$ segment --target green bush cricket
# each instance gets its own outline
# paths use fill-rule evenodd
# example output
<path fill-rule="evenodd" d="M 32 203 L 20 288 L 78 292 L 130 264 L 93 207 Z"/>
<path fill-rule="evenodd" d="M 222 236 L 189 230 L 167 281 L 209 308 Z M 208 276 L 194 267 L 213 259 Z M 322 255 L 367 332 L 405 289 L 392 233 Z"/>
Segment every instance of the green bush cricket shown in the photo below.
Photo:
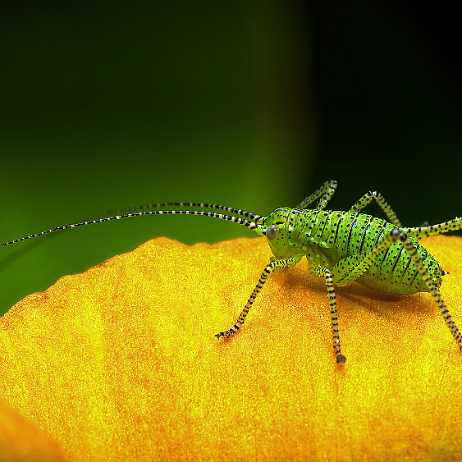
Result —
<path fill-rule="evenodd" d="M 409 295 L 418 292 L 430 292 L 458 346 L 462 351 L 462 336 L 439 293 L 442 277 L 446 274 L 432 255 L 417 242 L 420 238 L 462 229 L 462 218 L 456 218 L 436 225 L 406 228 L 402 226 L 396 215 L 380 193 L 372 190 L 362 196 L 348 211 L 330 211 L 324 209 L 336 190 L 337 181 L 328 181 L 294 208 L 279 208 L 266 217 L 230 207 L 200 203 L 172 203 L 154 204 L 127 209 L 121 214 L 58 227 L 10 241 L 0 245 L 2 247 L 61 230 L 114 220 L 145 215 L 182 214 L 205 216 L 233 222 L 247 227 L 262 236 L 266 236 L 273 255 L 263 271 L 259 280 L 237 320 L 230 329 L 216 334 L 217 338 L 228 338 L 237 332 L 244 323 L 255 299 L 271 273 L 275 270 L 294 266 L 305 256 L 308 262 L 310 274 L 324 278 L 329 300 L 333 333 L 333 345 L 337 363 L 343 363 L 347 360 L 341 352 L 335 291 L 334 286 L 347 286 L 355 281 L 371 289 L 394 295 Z M 360 211 L 375 199 L 390 221 L 368 215 Z M 184 207 L 214 209 L 219 212 L 197 210 L 154 210 L 162 207 Z M 306 208 L 317 201 L 317 206 L 311 210 Z"/>

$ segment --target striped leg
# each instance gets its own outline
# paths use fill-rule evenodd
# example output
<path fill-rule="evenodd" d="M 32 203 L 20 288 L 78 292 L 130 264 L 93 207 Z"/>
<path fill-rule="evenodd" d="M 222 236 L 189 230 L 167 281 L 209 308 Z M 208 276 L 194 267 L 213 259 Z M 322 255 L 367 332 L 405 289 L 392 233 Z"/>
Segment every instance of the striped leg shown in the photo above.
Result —
<path fill-rule="evenodd" d="M 303 200 L 296 208 L 303 209 L 315 201 L 320 198 L 320 200 L 315 209 L 324 209 L 328 202 L 332 197 L 338 184 L 336 180 L 332 180 L 326 182 L 317 190 L 312 194 Z"/>
<path fill-rule="evenodd" d="M 364 255 L 362 254 L 350 256 L 343 259 L 333 267 L 334 283 L 339 286 L 346 286 L 359 278 L 381 254 L 391 247 L 394 243 L 401 242 L 411 258 L 422 279 L 435 301 L 446 323 L 460 350 L 462 350 L 462 335 L 453 320 L 447 308 L 438 291 L 438 287 L 432 280 L 427 268 L 420 257 L 416 247 L 409 236 L 401 230 L 396 228 L 391 230 L 389 234 L 382 239 L 377 246 Z"/>
<path fill-rule="evenodd" d="M 419 273 L 434 299 L 446 323 L 460 350 L 462 350 L 462 336 L 439 293 L 438 287 L 433 283 L 427 269 L 423 263 L 415 247 L 408 236 L 400 230 L 393 230 L 396 239 L 401 241 L 406 250 L 413 261 Z"/>
<path fill-rule="evenodd" d="M 402 231 L 414 238 L 417 239 L 454 231 L 462 229 L 462 217 L 457 217 L 453 219 L 442 223 L 434 225 L 408 228 L 402 228 Z"/>
<path fill-rule="evenodd" d="M 330 307 L 331 315 L 331 320 L 333 332 L 333 345 L 336 356 L 336 360 L 338 364 L 346 363 L 346 357 L 341 353 L 340 340 L 338 326 L 338 319 L 336 305 L 336 298 L 333 281 L 333 277 L 331 272 L 326 268 L 318 266 L 316 267 L 310 268 L 310 273 L 316 276 L 325 278 Z"/>
<path fill-rule="evenodd" d="M 215 335 L 216 338 L 224 337 L 228 338 L 232 335 L 236 333 L 245 321 L 246 317 L 252 306 L 258 294 L 262 288 L 270 274 L 277 269 L 295 266 L 300 261 L 301 257 L 297 257 L 284 259 L 271 261 L 265 268 L 258 282 L 240 315 L 239 316 L 235 324 L 228 330 Z"/>
<path fill-rule="evenodd" d="M 349 212 L 359 212 L 375 199 L 377 203 L 381 208 L 388 218 L 391 223 L 400 228 L 403 227 L 402 226 L 394 211 L 392 209 L 381 194 L 376 191 L 370 191 L 363 195 L 349 210 Z"/>

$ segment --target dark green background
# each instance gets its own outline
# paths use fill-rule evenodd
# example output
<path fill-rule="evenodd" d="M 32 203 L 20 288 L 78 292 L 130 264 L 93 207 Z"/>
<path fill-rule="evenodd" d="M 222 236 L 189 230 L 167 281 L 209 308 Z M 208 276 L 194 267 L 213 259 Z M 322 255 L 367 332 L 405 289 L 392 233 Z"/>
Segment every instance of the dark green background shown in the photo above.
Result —
<path fill-rule="evenodd" d="M 341 182 L 331 207 L 344 210 L 370 188 L 381 191 L 406 226 L 442 221 L 462 213 L 460 177 L 462 139 L 460 73 L 460 31 L 455 12 L 436 5 L 416 11 L 391 1 L 384 5 L 266 1 L 243 2 L 177 1 L 169 2 L 70 2 L 62 5 L 4 2 L 0 12 L 1 73 L 0 78 L 0 242 L 101 214 L 107 210 L 161 201 L 201 201 L 229 205 L 265 215 L 278 206 L 294 205 L 329 178 Z M 46 289 L 62 275 L 80 272 L 112 256 L 129 251 L 149 239 L 163 235 L 188 243 L 211 242 L 254 234 L 236 225 L 199 217 L 162 217 L 137 218 L 92 226 L 0 249 L 0 314 L 29 293 Z M 370 213 L 381 214 L 372 205 Z"/>

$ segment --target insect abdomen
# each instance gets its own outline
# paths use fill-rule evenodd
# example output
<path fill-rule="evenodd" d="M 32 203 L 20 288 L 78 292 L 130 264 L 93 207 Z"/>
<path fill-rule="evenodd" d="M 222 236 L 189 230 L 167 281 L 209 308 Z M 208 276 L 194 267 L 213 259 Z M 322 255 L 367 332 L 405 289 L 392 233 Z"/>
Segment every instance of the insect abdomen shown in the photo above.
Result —
<path fill-rule="evenodd" d="M 409 295 L 418 292 L 427 292 L 429 291 L 410 256 L 401 243 L 396 243 L 389 248 L 384 254 L 377 258 L 364 275 L 359 278 L 357 282 L 369 288 L 386 293 L 397 295 Z M 413 240 L 418 253 L 430 276 L 438 288 L 441 284 L 442 271 L 438 263 L 432 255 L 423 247 L 418 242 Z"/>
<path fill-rule="evenodd" d="M 375 248 L 380 241 L 396 227 L 383 219 L 360 213 L 323 211 L 316 215 L 315 233 L 321 242 L 325 242 L 332 248 L 321 251 L 325 254 L 335 255 L 334 264 L 344 258 L 356 255 L 366 255 L 371 249 Z M 421 291 L 428 291 L 413 261 L 401 243 L 396 243 L 378 257 L 357 282 L 371 289 L 397 295 L 409 295 Z M 435 284 L 439 287 L 441 283 L 442 270 L 432 255 L 414 239 L 412 239 L 420 257 Z"/>

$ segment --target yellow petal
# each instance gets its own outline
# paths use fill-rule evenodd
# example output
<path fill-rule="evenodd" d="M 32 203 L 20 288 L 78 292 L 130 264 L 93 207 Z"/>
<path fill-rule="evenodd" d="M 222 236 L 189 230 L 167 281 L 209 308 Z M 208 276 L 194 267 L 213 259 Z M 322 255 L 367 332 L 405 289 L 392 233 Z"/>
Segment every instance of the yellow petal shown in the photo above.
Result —
<path fill-rule="evenodd" d="M 64 462 L 65 458 L 57 443 L 42 431 L 37 428 L 20 415 L 2 400 L 0 398 L 0 462 L 14 462 Z"/>
<path fill-rule="evenodd" d="M 217 341 L 212 335 L 233 325 L 271 255 L 264 239 L 239 239 L 212 245 L 200 244 L 190 247 L 164 238 L 151 241 L 130 253 L 116 257 L 80 275 L 64 277 L 44 293 L 31 295 L 11 309 L 0 321 L 0 381 L 4 398 L 19 412 L 57 440 L 70 460 L 108 461 L 113 460 L 369 460 L 459 460 L 462 456 L 461 389 L 462 357 L 430 294 L 392 297 L 372 292 L 356 284 L 337 290 L 341 341 L 347 364 L 335 365 L 328 302 L 324 282 L 308 274 L 306 263 L 271 274 L 241 330 L 230 341 Z M 462 238 L 440 236 L 421 241 L 450 274 L 444 277 L 441 293 L 456 322 L 462 328 Z"/>

